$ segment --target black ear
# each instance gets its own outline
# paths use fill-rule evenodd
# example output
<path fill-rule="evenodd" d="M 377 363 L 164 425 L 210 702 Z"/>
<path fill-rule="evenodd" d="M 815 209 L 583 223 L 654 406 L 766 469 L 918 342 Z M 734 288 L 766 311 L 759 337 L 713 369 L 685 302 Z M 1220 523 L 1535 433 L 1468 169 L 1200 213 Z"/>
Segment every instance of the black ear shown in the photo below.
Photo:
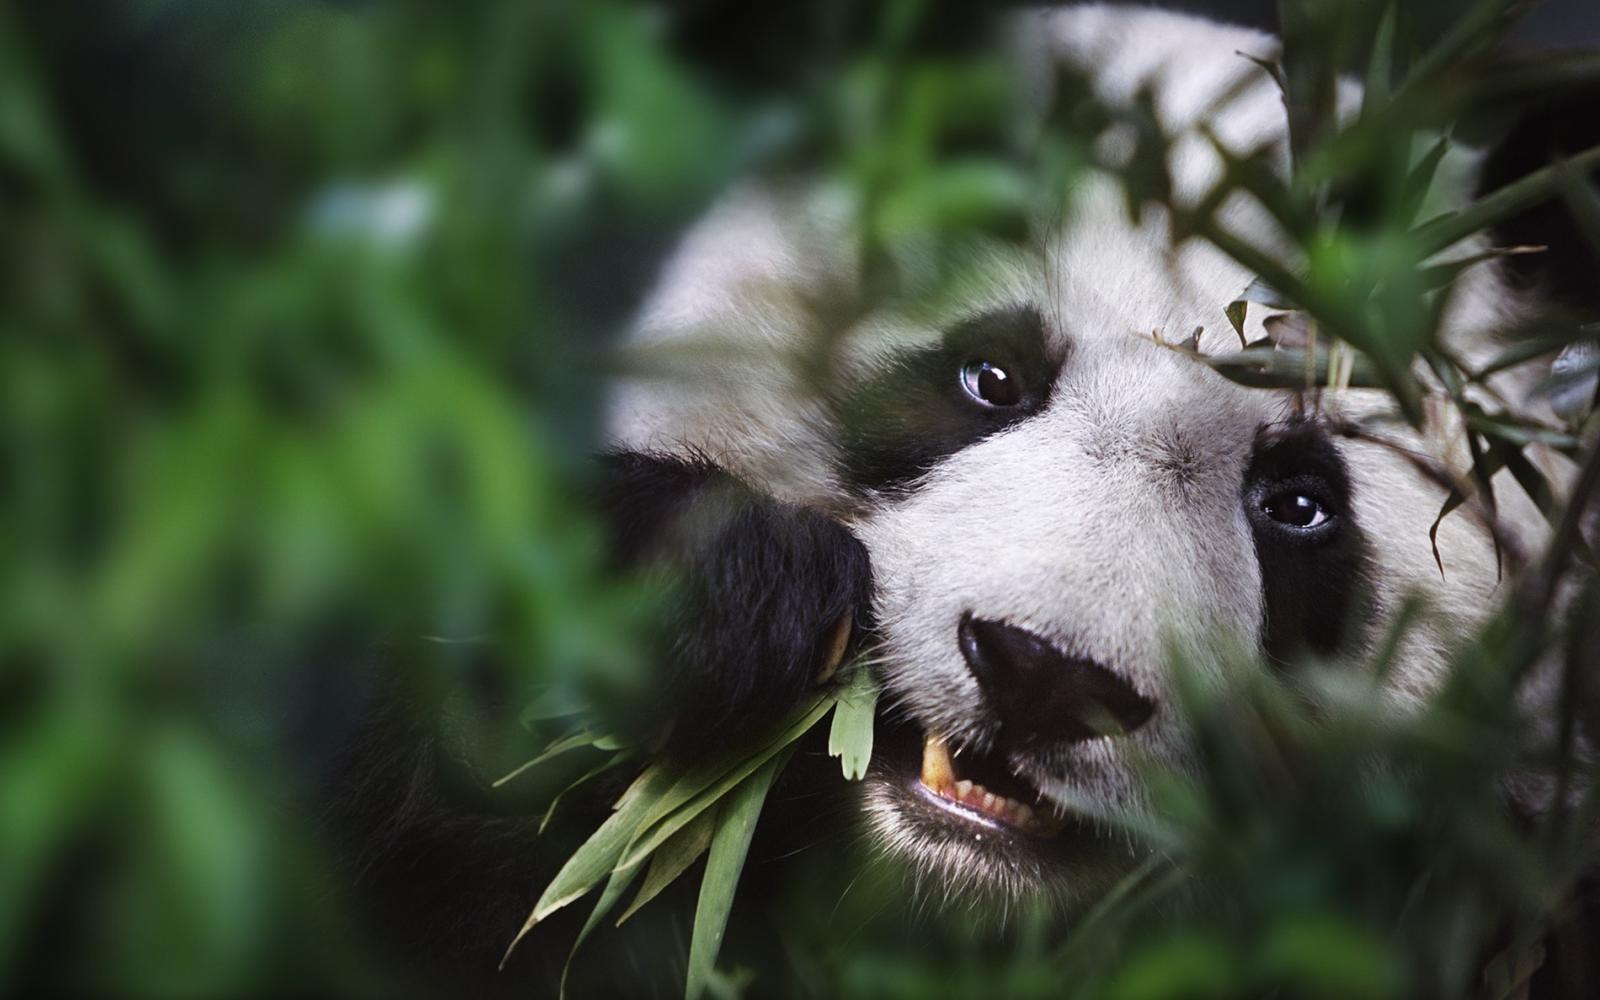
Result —
<path fill-rule="evenodd" d="M 685 756 L 736 743 L 774 724 L 813 689 L 845 626 L 854 632 L 869 603 L 870 573 L 866 549 L 846 528 L 815 510 L 773 500 L 705 459 L 621 451 L 603 457 L 602 505 L 613 528 L 615 551 L 623 563 L 663 574 L 670 589 L 653 651 L 658 667 L 648 701 L 629 711 L 671 755 Z"/>
<path fill-rule="evenodd" d="M 1549 248 L 1547 252 L 1507 258 L 1505 264 L 1519 286 L 1535 292 L 1553 304 L 1587 311 L 1600 310 L 1600 253 L 1578 225 L 1564 200 L 1557 198 L 1542 203 L 1496 226 L 1495 239 L 1500 245 L 1541 245 Z M 1493 145 L 1480 174 L 1480 195 L 1492 192 L 1550 164 L 1600 144 L 1600 87 L 1583 87 L 1519 108 L 1501 139 Z M 1600 181 L 1600 167 L 1586 178 L 1592 186 Z"/>

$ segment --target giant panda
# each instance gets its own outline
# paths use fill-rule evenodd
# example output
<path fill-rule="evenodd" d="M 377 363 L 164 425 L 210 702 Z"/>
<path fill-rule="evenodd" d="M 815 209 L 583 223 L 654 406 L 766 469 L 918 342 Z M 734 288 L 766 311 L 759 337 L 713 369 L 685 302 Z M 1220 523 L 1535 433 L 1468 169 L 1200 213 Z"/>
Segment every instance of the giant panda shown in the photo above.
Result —
<path fill-rule="evenodd" d="M 1501 573 L 1494 542 L 1481 518 L 1446 518 L 1438 532 L 1442 574 L 1429 538 L 1446 491 L 1413 460 L 1417 452 L 1454 464 L 1449 426 L 1384 442 L 1336 437 L 1329 423 L 1373 414 L 1385 403 L 1358 390 L 1326 397 L 1311 415 L 1287 394 L 1241 387 L 1166 345 L 1198 330 L 1201 351 L 1238 349 L 1222 311 L 1253 276 L 1203 240 L 1173 244 L 1160 210 L 1133 222 L 1117 185 L 1091 176 L 1068 194 L 1069 210 L 1042 221 L 1028 248 L 980 246 L 937 303 L 879 307 L 829 337 L 821 304 L 858 282 L 844 199 L 824 185 L 752 183 L 730 195 L 682 241 L 624 347 L 675 366 L 616 386 L 609 415 L 626 517 L 726 504 L 690 575 L 706 585 L 676 667 L 711 733 L 791 703 L 815 681 L 835 622 L 854 614 L 893 710 L 918 732 L 913 747 L 878 754 L 860 805 L 876 841 L 948 884 L 1082 901 L 1120 871 L 1064 802 L 1123 808 L 1140 804 L 1134 757 L 1186 765 L 1164 667 L 1164 644 L 1173 633 L 1226 634 L 1274 659 L 1354 650 L 1377 635 L 1407 595 L 1425 595 L 1435 612 L 1411 638 L 1390 688 L 1396 706 L 1415 705 L 1436 689 L 1453 646 L 1495 606 Z M 1246 55 L 1271 61 L 1277 45 L 1269 35 L 1154 9 L 1088 5 L 1027 14 L 1024 34 L 1090 77 L 1097 98 L 1116 106 L 1146 93 L 1176 144 L 1170 162 L 1179 201 L 1196 199 L 1221 172 L 1201 125 L 1238 153 L 1271 144 L 1286 167 L 1288 148 L 1282 92 Z M 1445 326 L 1466 357 L 1480 356 L 1519 309 L 1518 295 L 1493 266 L 1462 275 Z M 1510 533 L 1526 548 L 1538 545 L 1539 514 L 1509 489 L 1500 506 Z M 1228 208 L 1228 225 L 1249 240 L 1273 239 L 1266 217 L 1243 201 Z M 820 342 L 831 352 L 823 385 L 795 360 Z M 1218 114 L 1208 111 L 1227 88 L 1237 91 Z"/>
<path fill-rule="evenodd" d="M 620 347 L 630 362 L 609 389 L 598 501 L 623 564 L 667 567 L 682 585 L 661 649 L 659 750 L 689 759 L 738 743 L 781 717 L 825 681 L 844 640 L 877 672 L 891 726 L 842 822 L 930 884 L 1014 900 L 1044 897 L 1071 910 L 1094 901 L 1138 859 L 1079 815 L 1082 808 L 1136 808 L 1144 795 L 1135 759 L 1194 767 L 1175 713 L 1166 653 L 1173 636 L 1223 636 L 1276 660 L 1361 651 L 1413 594 L 1433 609 L 1410 634 L 1387 692 L 1397 711 L 1416 706 L 1438 688 L 1453 650 L 1504 596 L 1501 555 L 1484 519 L 1464 509 L 1430 535 L 1447 491 L 1417 457 L 1460 471 L 1466 454 L 1448 422 L 1375 440 L 1334 434 L 1331 425 L 1380 413 L 1384 398 L 1357 390 L 1327 395 L 1313 411 L 1288 394 L 1237 385 L 1169 345 L 1199 330 L 1199 352 L 1231 350 L 1224 308 L 1254 276 L 1200 239 L 1173 246 L 1163 212 L 1148 207 L 1136 223 L 1112 180 L 1087 174 L 1024 244 L 973 242 L 957 277 L 930 302 L 880 305 L 834 331 L 829 307 L 861 278 L 848 192 L 812 178 L 750 179 L 725 195 L 670 254 Z M 1269 146 L 1282 167 L 1289 157 L 1282 93 L 1249 57 L 1272 60 L 1278 44 L 1269 34 L 1157 9 L 1090 4 L 1016 14 L 1026 65 L 1075 67 L 1110 105 L 1148 97 L 1175 144 L 1170 164 L 1179 200 L 1197 198 L 1221 169 L 1199 126 L 1238 151 Z M 1462 356 L 1480 358 L 1528 304 L 1527 283 L 1490 262 L 1460 276 L 1445 325 Z M 1536 550 L 1544 529 L 1536 508 L 1508 488 L 1499 504 L 1502 543 Z M 527 854 L 518 825 L 495 837 L 509 861 L 460 867 L 447 892 L 503 880 Z M 1265 217 L 1243 201 L 1227 207 L 1227 225 L 1251 241 L 1274 238 Z M 490 950 L 513 934 L 520 911 L 501 928 L 472 931 Z M 409 853 L 396 878 L 410 886 L 420 857 Z M 1527 390 L 1511 373 L 1503 391 L 1517 399 Z"/>

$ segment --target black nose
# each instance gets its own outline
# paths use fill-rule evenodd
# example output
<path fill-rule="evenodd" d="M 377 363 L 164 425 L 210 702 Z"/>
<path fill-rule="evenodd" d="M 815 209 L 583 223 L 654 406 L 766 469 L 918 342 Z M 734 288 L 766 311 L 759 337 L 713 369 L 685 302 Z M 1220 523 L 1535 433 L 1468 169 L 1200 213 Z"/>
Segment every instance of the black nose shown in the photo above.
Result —
<path fill-rule="evenodd" d="M 1156 705 L 1105 667 L 1089 659 L 1069 655 L 1041 637 L 1015 626 L 966 614 L 958 627 L 959 646 L 989 705 L 999 718 L 1004 741 L 1013 745 L 1034 747 L 1082 741 L 1098 736 L 1131 732 L 1149 720 Z"/>

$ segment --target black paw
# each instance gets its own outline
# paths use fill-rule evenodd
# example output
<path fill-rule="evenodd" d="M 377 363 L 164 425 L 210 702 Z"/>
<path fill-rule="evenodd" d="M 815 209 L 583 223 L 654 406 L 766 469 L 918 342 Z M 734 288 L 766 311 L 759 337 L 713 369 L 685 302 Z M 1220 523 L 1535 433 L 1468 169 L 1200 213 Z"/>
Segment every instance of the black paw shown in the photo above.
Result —
<path fill-rule="evenodd" d="M 865 614 L 871 585 L 867 551 L 846 528 L 815 510 L 776 501 L 756 491 L 707 460 L 624 452 L 605 456 L 602 503 L 612 526 L 616 552 L 624 564 L 663 576 L 669 593 L 652 651 L 657 667 L 649 704 L 636 705 L 627 713 L 644 725 L 653 744 L 673 755 L 689 756 L 740 743 L 774 725 L 838 665 L 859 616 Z"/>

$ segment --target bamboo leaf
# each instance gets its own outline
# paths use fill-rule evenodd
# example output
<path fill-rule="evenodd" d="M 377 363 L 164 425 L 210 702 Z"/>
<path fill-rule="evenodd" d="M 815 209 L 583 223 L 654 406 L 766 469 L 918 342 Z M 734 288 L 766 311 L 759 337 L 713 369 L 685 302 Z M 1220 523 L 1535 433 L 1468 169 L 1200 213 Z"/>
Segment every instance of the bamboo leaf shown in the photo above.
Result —
<path fill-rule="evenodd" d="M 1594 252 L 1600 255 L 1600 195 L 1582 172 L 1576 170 L 1564 159 L 1558 159 L 1553 165 L 1563 199 L 1570 214 L 1571 219 Z"/>
<path fill-rule="evenodd" d="M 721 811 L 721 816 L 711 841 L 692 931 L 685 992 L 686 1000 L 699 1000 L 713 974 L 717 954 L 723 939 L 734 895 L 761 808 L 774 779 L 786 762 L 790 750 L 786 749 L 742 781 Z"/>
<path fill-rule="evenodd" d="M 1247 317 L 1248 304 L 1241 298 L 1228 304 L 1225 308 L 1225 314 L 1230 324 L 1238 335 L 1242 348 L 1248 348 L 1248 343 L 1244 331 L 1244 327 Z"/>
<path fill-rule="evenodd" d="M 715 806 L 701 813 L 664 843 L 652 856 L 651 864 L 637 895 L 617 922 L 618 927 L 670 884 L 690 866 L 708 848 L 715 830 L 719 807 Z M 636 866 L 627 871 L 637 872 L 643 869 Z"/>
<path fill-rule="evenodd" d="M 844 777 L 848 780 L 859 780 L 864 776 L 871 758 L 874 734 L 875 710 L 880 688 L 865 665 L 857 665 L 836 704 L 829 736 L 828 752 L 832 756 L 840 758 Z"/>
<path fill-rule="evenodd" d="M 657 777 L 657 769 L 653 768 L 641 773 L 618 797 L 613 803 L 611 807 L 613 811 L 621 810 L 627 807 L 629 803 L 643 793 Z"/>
<path fill-rule="evenodd" d="M 1263 326 L 1270 344 L 1275 348 L 1311 352 L 1316 348 L 1316 324 L 1304 313 L 1276 313 L 1263 319 Z"/>
<path fill-rule="evenodd" d="M 1566 91 L 1577 90 L 1600 83 L 1600 52 L 1578 50 L 1568 53 L 1543 51 L 1520 58 L 1503 58 L 1474 82 L 1467 103 L 1477 106 L 1493 102 L 1509 102 L 1548 97 Z"/>
<path fill-rule="evenodd" d="M 1295 310 L 1297 306 L 1260 277 L 1256 277 L 1248 284 L 1238 298 L 1243 301 L 1255 303 L 1282 310 Z"/>
<path fill-rule="evenodd" d="M 1225 314 L 1239 337 L 1242 347 L 1249 348 L 1244 329 L 1247 318 L 1248 304 L 1255 303 L 1282 310 L 1294 310 L 1298 308 L 1259 276 L 1252 279 L 1243 291 L 1225 309 Z"/>
<path fill-rule="evenodd" d="M 556 718 L 579 717 L 588 711 L 589 707 L 577 699 L 570 691 L 560 687 L 552 687 L 541 691 L 529 701 L 518 716 L 524 726 L 530 726 L 534 723 Z"/>
<path fill-rule="evenodd" d="M 1578 447 L 1582 442 L 1576 437 L 1566 432 L 1517 421 L 1507 418 L 1493 416 L 1479 411 L 1468 411 L 1467 426 L 1487 437 L 1506 442 L 1518 448 L 1535 443 L 1543 444 L 1558 449 L 1570 449 Z"/>
<path fill-rule="evenodd" d="M 567 861 L 541 895 L 523 926 L 508 947 L 502 962 L 502 967 L 516 946 L 539 921 L 584 895 L 613 870 L 616 859 L 636 832 L 663 781 L 664 770 L 657 766 L 649 769 L 639 785 L 640 791 L 621 808 L 614 812 Z"/>
<path fill-rule="evenodd" d="M 1406 100 L 1475 53 L 1494 43 L 1530 5 L 1524 0 L 1481 0 L 1453 24 L 1440 41 L 1425 53 L 1395 92 L 1393 100 L 1397 103 Z"/>
<path fill-rule="evenodd" d="M 1404 182 L 1401 211 L 1401 219 L 1405 225 L 1413 224 L 1425 204 L 1440 165 L 1451 148 L 1450 136 L 1441 136 L 1410 171 Z"/>
<path fill-rule="evenodd" d="M 1529 461 L 1520 448 L 1514 445 L 1497 442 L 1494 447 L 1502 465 L 1511 472 L 1518 485 L 1546 518 L 1550 517 L 1554 507 L 1554 492 L 1546 477 Z"/>
<path fill-rule="evenodd" d="M 1385 4 L 1376 29 L 1364 84 L 1361 118 L 1368 119 L 1389 100 L 1394 73 L 1394 61 L 1397 7 L 1395 0 Z"/>
<path fill-rule="evenodd" d="M 633 869 L 626 871 L 613 871 L 593 909 L 575 939 L 563 966 L 557 994 L 564 999 L 567 979 L 572 962 L 580 947 L 609 911 L 613 908 L 637 876 L 639 869 Z"/>
<path fill-rule="evenodd" d="M 779 736 L 755 754 L 751 755 L 691 796 L 681 799 L 682 789 L 676 787 L 669 792 L 670 808 L 657 804 L 652 806 L 649 818 L 635 830 L 636 837 L 625 848 L 616 867 L 632 867 L 656 850 L 670 837 L 754 772 L 788 747 L 819 720 L 835 702 L 837 696 L 830 693 L 818 697 L 809 709 Z"/>
<path fill-rule="evenodd" d="M 538 755 L 492 783 L 492 787 L 499 788 L 537 766 L 555 757 L 583 747 L 593 747 L 604 750 L 617 750 L 621 746 L 608 736 L 593 730 L 583 730 L 555 740 Z"/>
<path fill-rule="evenodd" d="M 1442 579 L 1445 575 L 1441 554 L 1437 541 L 1438 532 L 1444 519 L 1463 504 L 1466 498 L 1463 491 L 1458 488 L 1452 490 L 1442 505 L 1428 532 L 1431 550 Z M 1497 459 L 1491 455 L 1489 460 L 1492 464 L 1486 470 L 1487 475 L 1492 476 L 1498 469 Z"/>
<path fill-rule="evenodd" d="M 1504 351 L 1471 376 L 1470 381 L 1481 381 L 1497 373 L 1526 363 L 1542 356 L 1559 352 L 1571 344 L 1592 337 L 1593 333 L 1585 330 L 1574 316 L 1557 314 L 1542 314 L 1503 332 L 1502 337 L 1508 345 Z"/>
<path fill-rule="evenodd" d="M 1498 505 L 1493 491 L 1492 478 L 1499 468 L 1499 462 L 1490 457 L 1485 446 L 1487 439 L 1480 439 L 1480 434 L 1469 428 L 1465 438 L 1471 460 L 1470 472 L 1477 485 L 1480 501 L 1491 519 L 1498 517 Z M 1497 569 L 1497 579 L 1502 560 L 1502 555 L 1499 535 L 1491 534 Z"/>
<path fill-rule="evenodd" d="M 1326 382 L 1332 373 L 1332 356 L 1326 349 L 1319 349 L 1309 362 L 1307 351 L 1255 346 L 1246 350 L 1218 356 L 1195 355 L 1197 359 L 1235 383 L 1255 388 L 1295 389 L 1306 387 L 1308 369 L 1314 381 Z M 1365 357 L 1357 356 L 1350 361 L 1348 386 L 1358 388 L 1379 388 L 1387 385 Z"/>
<path fill-rule="evenodd" d="M 1496 223 L 1552 198 L 1558 191 L 1561 169 L 1585 173 L 1600 166 L 1600 146 L 1595 146 L 1569 158 L 1560 165 L 1541 169 L 1499 189 L 1462 210 L 1429 221 L 1415 231 L 1425 255 L 1437 252 Z"/>
<path fill-rule="evenodd" d="M 562 789 L 552 798 L 541 818 L 537 833 L 542 834 L 548 825 L 563 798 L 571 791 L 627 759 L 623 754 L 614 756 L 589 770 Z"/>
<path fill-rule="evenodd" d="M 1492 248 L 1485 251 L 1424 269 L 1419 277 L 1422 288 L 1427 291 L 1431 291 L 1450 283 L 1467 270 L 1481 263 L 1500 258 L 1547 252 L 1548 246 L 1520 245 L 1519 246 Z"/>

